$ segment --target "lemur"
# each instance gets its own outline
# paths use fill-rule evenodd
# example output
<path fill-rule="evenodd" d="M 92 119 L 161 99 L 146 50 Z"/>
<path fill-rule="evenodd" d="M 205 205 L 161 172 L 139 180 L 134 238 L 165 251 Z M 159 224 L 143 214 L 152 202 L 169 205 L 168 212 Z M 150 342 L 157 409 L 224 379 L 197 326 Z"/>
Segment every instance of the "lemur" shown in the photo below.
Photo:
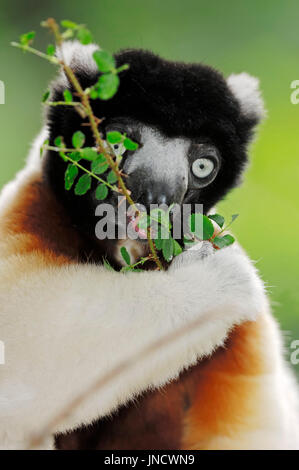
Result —
<path fill-rule="evenodd" d="M 56 106 L 47 112 L 43 129 L 35 141 L 24 169 L 2 191 L 0 199 L 0 338 L 5 344 L 6 363 L 0 366 L 0 448 L 5 449 L 25 449 L 47 424 L 100 376 L 104 376 L 126 357 L 136 356 L 136 364 L 99 389 L 79 406 L 52 425 L 51 434 L 40 444 L 40 448 L 143 449 L 293 449 L 299 447 L 297 384 L 283 357 L 282 335 L 270 311 L 268 298 L 256 268 L 237 244 L 216 251 L 208 241 L 200 250 L 187 250 L 175 258 L 166 271 L 120 272 L 119 241 L 99 240 L 95 237 L 96 209 L 95 187 L 84 197 L 64 190 L 65 162 L 54 152 L 47 150 L 40 158 L 40 147 L 47 137 L 52 145 L 56 136 L 62 136 L 68 146 L 74 132 L 81 129 L 85 119 L 70 107 Z M 226 78 L 209 66 L 166 61 L 148 50 L 125 50 L 114 55 L 118 66 L 128 64 L 129 68 L 122 72 L 120 89 L 110 101 L 91 101 L 95 115 L 106 118 L 99 125 L 103 137 L 109 130 L 120 130 L 139 143 L 139 150 L 123 152 L 123 170 L 134 201 L 147 206 L 151 203 L 203 204 L 205 214 L 238 184 L 247 162 L 247 150 L 255 128 L 265 113 L 257 79 L 243 73 Z M 72 68 L 84 89 L 97 81 L 99 73 L 92 56 L 97 45 L 82 46 L 77 41 L 65 43 L 58 52 Z M 200 326 L 138 362 L 139 351 L 158 340 L 186 326 L 197 319 L 202 321 Z M 59 102 L 65 89 L 72 88 L 62 73 L 51 85 L 51 99 Z M 137 241 L 130 244 L 130 253 L 138 258 L 147 244 Z M 93 145 L 90 129 L 85 125 L 86 145 Z M 111 192 L 107 200 L 117 209 L 116 196 Z M 107 270 L 102 264 L 106 258 L 116 271 Z"/>

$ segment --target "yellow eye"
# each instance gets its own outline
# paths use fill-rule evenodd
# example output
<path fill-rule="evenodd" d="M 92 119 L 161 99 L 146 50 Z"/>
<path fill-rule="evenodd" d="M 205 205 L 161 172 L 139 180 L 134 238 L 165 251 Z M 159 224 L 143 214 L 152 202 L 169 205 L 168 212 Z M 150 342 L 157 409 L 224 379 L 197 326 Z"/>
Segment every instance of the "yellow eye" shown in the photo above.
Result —
<path fill-rule="evenodd" d="M 213 171 L 215 166 L 213 160 L 212 160 L 208 158 L 200 158 L 196 160 L 195 160 L 192 165 L 192 171 L 194 175 L 198 178 L 205 178 L 209 176 Z"/>

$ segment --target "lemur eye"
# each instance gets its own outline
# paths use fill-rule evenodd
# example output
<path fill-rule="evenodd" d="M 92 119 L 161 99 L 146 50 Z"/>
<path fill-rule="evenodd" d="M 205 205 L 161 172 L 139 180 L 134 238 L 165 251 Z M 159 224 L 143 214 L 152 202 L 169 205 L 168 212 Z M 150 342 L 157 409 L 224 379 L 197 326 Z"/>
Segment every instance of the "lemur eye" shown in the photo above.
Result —
<path fill-rule="evenodd" d="M 117 143 L 113 144 L 109 144 L 113 151 L 116 156 L 122 156 L 126 151 L 126 149 L 122 143 Z"/>
<path fill-rule="evenodd" d="M 195 160 L 192 165 L 192 171 L 194 175 L 198 178 L 205 178 L 209 176 L 212 172 L 213 171 L 215 166 L 213 160 L 206 158 L 198 158 L 200 159 Z"/>

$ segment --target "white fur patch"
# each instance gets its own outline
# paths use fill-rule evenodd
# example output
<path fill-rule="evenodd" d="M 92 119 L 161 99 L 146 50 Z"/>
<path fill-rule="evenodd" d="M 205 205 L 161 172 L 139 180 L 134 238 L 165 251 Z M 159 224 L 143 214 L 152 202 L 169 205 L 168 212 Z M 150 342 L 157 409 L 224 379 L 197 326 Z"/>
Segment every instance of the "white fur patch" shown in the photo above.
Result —
<path fill-rule="evenodd" d="M 93 54 L 96 50 L 100 49 L 98 45 L 94 44 L 83 45 L 77 40 L 63 42 L 61 47 L 56 50 L 57 57 L 61 59 L 75 71 L 93 74 L 97 72 L 98 68 L 93 58 Z M 65 74 L 62 70 L 59 77 L 59 80 L 56 79 L 54 83 L 57 85 L 58 83 L 64 88 L 69 86 L 69 83 Z"/>
<path fill-rule="evenodd" d="M 247 320 L 254 320 L 266 307 L 263 287 L 248 259 L 236 248 L 227 248 L 203 259 L 199 259 L 194 255 L 193 263 L 188 257 L 187 265 L 181 264 L 178 269 L 174 266 L 167 272 L 152 272 L 119 274 L 98 266 L 82 265 L 43 267 L 32 270 L 39 260 L 39 254 L 11 257 L 7 260 L 2 258 L 0 265 L 0 332 L 7 349 L 7 362 L 1 370 L 0 394 L 8 399 L 13 388 L 22 395 L 17 407 L 9 406 L 11 412 L 7 415 L 7 405 L 0 406 L 0 436 L 2 431 L 14 438 L 17 429 L 25 437 L 40 430 L 54 415 L 92 383 L 100 375 L 106 374 L 125 358 L 138 357 L 143 348 L 160 338 L 182 328 L 196 319 L 201 319 L 201 327 L 190 332 L 186 338 L 182 338 L 142 361 L 90 398 L 52 432 L 70 429 L 82 423 L 89 423 L 98 417 L 106 415 L 148 388 L 158 387 L 177 377 L 180 372 L 194 363 L 200 358 L 210 354 L 223 343 L 233 326 Z M 30 391 L 23 400 L 24 390 Z M 16 392 L 11 399 L 16 401 Z"/>
<path fill-rule="evenodd" d="M 150 173 L 152 178 L 157 181 L 165 181 L 170 186 L 175 186 L 177 182 L 184 178 L 184 182 L 185 190 L 187 190 L 189 165 L 187 155 L 190 144 L 189 139 L 179 138 L 170 138 L 163 135 L 158 130 L 148 126 L 142 126 L 141 133 L 141 140 L 142 146 L 134 154 L 132 158 L 128 158 L 124 166 L 124 171 L 129 174 L 142 167 L 146 172 Z"/>
<path fill-rule="evenodd" d="M 97 72 L 98 70 L 97 66 L 92 56 L 95 51 L 99 49 L 99 46 L 95 44 L 82 45 L 79 41 L 75 40 L 73 41 L 68 41 L 64 42 L 62 46 L 58 49 L 56 53 L 58 58 L 62 59 L 67 65 L 71 66 L 74 70 L 81 69 L 85 71 L 86 73 L 91 72 Z"/>
<path fill-rule="evenodd" d="M 251 118 L 255 118 L 260 119 L 264 117 L 265 113 L 264 104 L 259 87 L 259 81 L 256 77 L 250 76 L 248 73 L 244 72 L 243 73 L 230 75 L 227 80 L 227 83 L 230 89 L 239 102 L 241 107 L 242 112 L 247 116 Z"/>

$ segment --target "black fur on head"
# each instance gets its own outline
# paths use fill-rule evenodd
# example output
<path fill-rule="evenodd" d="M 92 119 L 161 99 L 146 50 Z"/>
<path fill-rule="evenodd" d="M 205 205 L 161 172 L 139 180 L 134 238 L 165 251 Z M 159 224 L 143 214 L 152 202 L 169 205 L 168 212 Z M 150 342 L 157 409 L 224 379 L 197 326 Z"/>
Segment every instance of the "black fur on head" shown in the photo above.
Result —
<path fill-rule="evenodd" d="M 256 79 L 245 74 L 234 75 L 225 80 L 222 75 L 210 67 L 200 64 L 188 64 L 165 60 L 151 52 L 131 49 L 118 52 L 115 57 L 118 66 L 128 63 L 129 69 L 121 72 L 119 90 L 113 99 L 106 101 L 95 100 L 91 102 L 95 115 L 103 119 L 103 134 L 106 125 L 113 118 L 120 117 L 131 118 L 158 129 L 164 135 L 171 138 L 181 137 L 189 139 L 191 143 L 209 142 L 217 148 L 221 163 L 218 175 L 211 184 L 199 190 L 190 189 L 185 193 L 184 201 L 191 203 L 202 203 L 206 212 L 237 184 L 247 161 L 247 146 L 252 136 L 253 131 L 263 112 Z M 45 159 L 44 176 L 60 199 L 66 204 L 76 223 L 85 230 L 94 229 L 93 219 L 95 202 L 91 194 L 80 197 L 64 190 L 64 181 L 65 163 L 55 152 L 49 152 Z M 71 138 L 74 132 L 80 129 L 87 135 L 86 145 L 93 146 L 94 144 L 89 127 L 82 127 L 83 120 L 74 109 L 64 106 L 50 108 L 47 118 L 51 145 L 57 136 L 63 136 L 67 146 L 71 146 Z M 91 58 L 92 48 L 81 46 L 75 43 L 68 51 L 69 61 L 84 89 L 97 81 L 99 74 Z M 53 85 L 51 100 L 58 101 L 63 100 L 63 92 L 68 85 L 65 78 L 60 77 Z M 89 58 L 83 57 L 89 53 Z"/>

